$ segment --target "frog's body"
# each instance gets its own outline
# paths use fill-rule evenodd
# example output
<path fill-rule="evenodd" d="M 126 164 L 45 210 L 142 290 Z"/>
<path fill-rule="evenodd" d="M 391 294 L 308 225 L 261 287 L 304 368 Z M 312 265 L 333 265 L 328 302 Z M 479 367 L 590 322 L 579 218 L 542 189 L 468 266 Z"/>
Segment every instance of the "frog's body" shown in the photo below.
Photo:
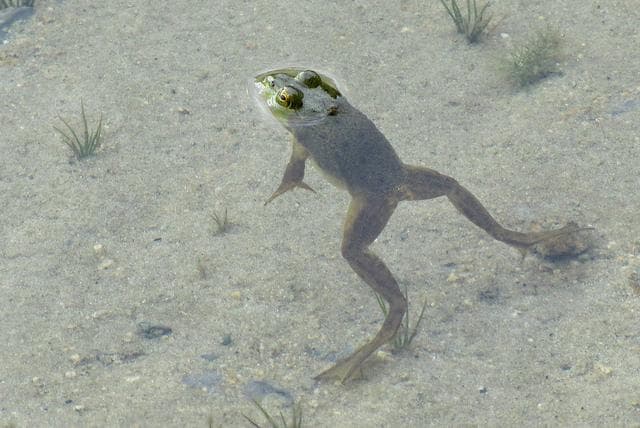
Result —
<path fill-rule="evenodd" d="M 296 142 L 304 147 L 318 167 L 333 180 L 353 194 L 365 193 L 376 194 L 391 192 L 404 182 L 405 176 L 403 165 L 388 141 L 366 116 L 351 106 L 342 96 L 336 101 L 337 113 L 327 117 L 325 121 L 307 126 L 295 127 L 291 129 Z"/>
<path fill-rule="evenodd" d="M 322 378 L 336 377 L 343 381 L 353 376 L 367 357 L 394 336 L 407 309 L 407 303 L 395 279 L 382 260 L 367 248 L 382 231 L 399 202 L 405 200 L 418 200 L 446 196 L 462 214 L 493 237 L 525 252 L 534 245 L 542 245 L 546 242 L 557 242 L 558 238 L 580 230 L 574 223 L 550 232 L 522 233 L 508 230 L 498 224 L 475 197 L 454 179 L 427 168 L 403 164 L 387 139 L 365 115 L 350 105 L 337 89 L 333 81 L 310 70 L 298 69 L 284 69 L 258 75 L 255 80 L 256 89 L 269 110 L 293 135 L 293 151 L 280 186 L 265 203 L 296 187 L 312 190 L 303 180 L 306 159 L 311 158 L 331 182 L 348 190 L 352 198 L 344 225 L 342 248 L 342 254 L 355 272 L 376 292 L 389 303 L 389 311 L 381 329 L 374 338 L 351 355 L 317 377 Z"/>

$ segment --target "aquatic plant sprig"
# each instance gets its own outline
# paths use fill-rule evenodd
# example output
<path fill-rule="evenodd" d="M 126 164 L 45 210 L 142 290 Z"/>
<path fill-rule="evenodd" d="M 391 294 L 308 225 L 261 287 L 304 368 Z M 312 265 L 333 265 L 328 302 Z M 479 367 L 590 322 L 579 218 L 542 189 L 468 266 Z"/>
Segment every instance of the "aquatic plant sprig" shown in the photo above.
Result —
<path fill-rule="evenodd" d="M 463 15 L 456 0 L 452 0 L 449 6 L 445 0 L 439 0 L 445 8 L 456 26 L 458 33 L 464 34 L 469 43 L 474 43 L 478 41 L 480 36 L 491 20 L 491 16 L 485 17 L 484 13 L 490 5 L 489 1 L 482 6 L 479 9 L 475 0 L 467 0 L 466 3 L 467 14 Z"/>
<path fill-rule="evenodd" d="M 550 26 L 538 30 L 523 43 L 512 50 L 505 62 L 504 69 L 509 79 L 513 81 L 518 87 L 525 87 L 534 83 L 552 74 L 559 72 L 557 61 L 560 59 L 562 52 L 561 48 L 562 38 L 559 30 Z"/>
<path fill-rule="evenodd" d="M 406 349 L 411 343 L 417 334 L 419 326 L 423 319 L 427 304 L 426 298 L 424 302 L 416 323 L 413 327 L 410 326 L 409 315 L 408 293 L 406 287 L 404 295 L 407 302 L 407 309 L 401 325 L 393 339 L 393 346 L 396 351 Z M 377 293 L 375 293 L 376 299 L 383 314 L 386 319 L 388 312 L 388 308 L 384 299 Z"/>
<path fill-rule="evenodd" d="M 89 132 L 89 130 L 83 103 L 81 99 L 81 115 L 84 129 L 83 131 L 82 138 L 80 138 L 74 129 L 62 117 L 58 116 L 70 132 L 70 134 L 66 133 L 58 127 L 54 126 L 54 129 L 62 135 L 64 143 L 71 148 L 77 159 L 80 160 L 85 158 L 94 154 L 101 142 L 102 130 L 102 115 L 101 115 L 95 131 Z"/>
<path fill-rule="evenodd" d="M 299 402 L 293 405 L 292 411 L 291 422 L 288 423 L 281 411 L 279 414 L 281 423 L 264 409 L 258 401 L 252 399 L 253 404 L 259 409 L 262 414 L 267 420 L 271 428 L 302 428 L 302 414 L 301 403 Z M 260 428 L 262 427 L 249 417 L 243 414 L 243 416 L 253 427 Z"/>
<path fill-rule="evenodd" d="M 0 10 L 3 9 L 11 7 L 17 8 L 20 7 L 33 7 L 34 5 L 35 0 L 0 0 Z"/>
<path fill-rule="evenodd" d="M 211 215 L 211 219 L 213 220 L 214 225 L 212 228 L 212 233 L 214 236 L 224 234 L 228 229 L 230 224 L 228 220 L 227 211 L 226 206 L 223 211 L 220 213 L 214 211 Z"/>

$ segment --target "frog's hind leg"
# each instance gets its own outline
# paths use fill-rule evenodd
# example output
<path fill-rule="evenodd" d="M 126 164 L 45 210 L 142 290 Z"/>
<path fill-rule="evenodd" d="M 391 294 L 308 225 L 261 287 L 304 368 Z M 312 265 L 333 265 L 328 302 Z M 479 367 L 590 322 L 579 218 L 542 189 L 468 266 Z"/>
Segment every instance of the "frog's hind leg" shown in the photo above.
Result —
<path fill-rule="evenodd" d="M 431 169 L 415 166 L 405 165 L 406 175 L 406 181 L 400 188 L 400 200 L 418 200 L 435 198 L 441 196 L 446 196 L 458 211 L 479 227 L 483 229 L 494 238 L 520 249 L 524 254 L 529 247 L 539 242 L 553 239 L 579 230 L 575 225 L 571 224 L 559 229 L 547 232 L 525 233 L 516 232 L 502 227 L 489 213 L 475 196 L 451 177 L 439 173 Z"/>
<path fill-rule="evenodd" d="M 378 197 L 360 196 L 352 199 L 344 226 L 342 248 L 342 254 L 352 268 L 373 290 L 384 298 L 389 303 L 389 311 L 380 330 L 374 338 L 345 359 L 338 362 L 332 367 L 316 377 L 316 379 L 336 378 L 343 382 L 353 376 L 367 357 L 382 345 L 391 340 L 399 327 L 407 308 L 406 300 L 392 274 L 381 259 L 368 249 L 369 245 L 374 241 L 384 228 L 397 205 L 397 199 L 382 196 Z"/>

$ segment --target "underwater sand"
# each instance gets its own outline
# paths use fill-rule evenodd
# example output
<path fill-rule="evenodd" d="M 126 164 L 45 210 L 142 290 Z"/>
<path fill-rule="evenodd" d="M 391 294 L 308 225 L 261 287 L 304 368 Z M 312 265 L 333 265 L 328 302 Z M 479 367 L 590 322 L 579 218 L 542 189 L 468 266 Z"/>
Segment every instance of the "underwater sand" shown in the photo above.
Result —
<path fill-rule="evenodd" d="M 495 24 L 483 42 L 471 47 L 457 33 L 439 2 L 403 0 L 399 2 L 137 1 L 40 1 L 26 21 L 12 23 L 0 54 L 0 426 L 249 426 L 242 414 L 265 423 L 250 399 L 259 399 L 269 412 L 290 414 L 292 403 L 301 401 L 305 427 L 475 426 L 637 426 L 640 422 L 640 96 L 640 15 L 636 1 L 499 1 L 491 6 Z M 527 256 L 486 236 L 443 199 L 402 204 L 373 247 L 408 291 L 413 315 L 427 298 L 426 317 L 410 349 L 397 354 L 385 346 L 365 369 L 365 378 L 342 386 L 311 379 L 374 334 L 383 320 L 374 296 L 340 257 L 341 226 L 349 199 L 309 165 L 305 179 L 319 194 L 295 190 L 262 207 L 278 184 L 290 152 L 287 133 L 265 118 L 247 90 L 249 79 L 259 72 L 289 65 L 305 65 L 333 75 L 348 98 L 380 127 L 405 162 L 428 166 L 456 178 L 473 192 L 503 225 L 524 231 L 539 223 L 552 228 L 571 220 L 594 227 L 591 250 L 576 258 L 557 262 Z M 565 51 L 559 73 L 525 90 L 516 90 L 497 71 L 500 58 L 546 23 L 561 29 Z M 105 138 L 95 157 L 77 162 L 54 129 L 62 118 L 79 127 L 81 99 L 92 127 L 102 113 Z M 228 210 L 228 232 L 216 235 L 213 215 Z"/>

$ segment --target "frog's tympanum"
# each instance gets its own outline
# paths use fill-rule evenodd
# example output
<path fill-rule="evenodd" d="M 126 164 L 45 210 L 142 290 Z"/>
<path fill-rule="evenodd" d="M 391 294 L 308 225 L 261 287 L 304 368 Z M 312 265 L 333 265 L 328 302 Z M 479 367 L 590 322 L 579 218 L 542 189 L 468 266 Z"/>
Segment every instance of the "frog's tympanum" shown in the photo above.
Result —
<path fill-rule="evenodd" d="M 297 187 L 313 191 L 303 180 L 306 159 L 312 159 L 331 182 L 349 192 L 351 199 L 344 225 L 341 254 L 361 279 L 388 302 L 389 310 L 381 328 L 375 337 L 348 357 L 317 376 L 317 379 L 336 378 L 344 382 L 358 372 L 366 358 L 392 338 L 400 326 L 407 307 L 407 302 L 394 277 L 383 261 L 368 248 L 382 231 L 399 202 L 428 199 L 446 196 L 459 212 L 494 238 L 518 249 L 524 254 L 527 250 L 544 247 L 545 243 L 562 247 L 562 238 L 581 229 L 572 222 L 560 229 L 542 232 L 521 233 L 507 229 L 498 224 L 474 195 L 452 178 L 429 168 L 404 164 L 385 137 L 365 115 L 350 104 L 330 78 L 310 70 L 291 68 L 262 73 L 254 79 L 259 100 L 268 110 L 292 135 L 292 153 L 280 185 L 267 201 L 265 205 L 284 193 Z"/>

